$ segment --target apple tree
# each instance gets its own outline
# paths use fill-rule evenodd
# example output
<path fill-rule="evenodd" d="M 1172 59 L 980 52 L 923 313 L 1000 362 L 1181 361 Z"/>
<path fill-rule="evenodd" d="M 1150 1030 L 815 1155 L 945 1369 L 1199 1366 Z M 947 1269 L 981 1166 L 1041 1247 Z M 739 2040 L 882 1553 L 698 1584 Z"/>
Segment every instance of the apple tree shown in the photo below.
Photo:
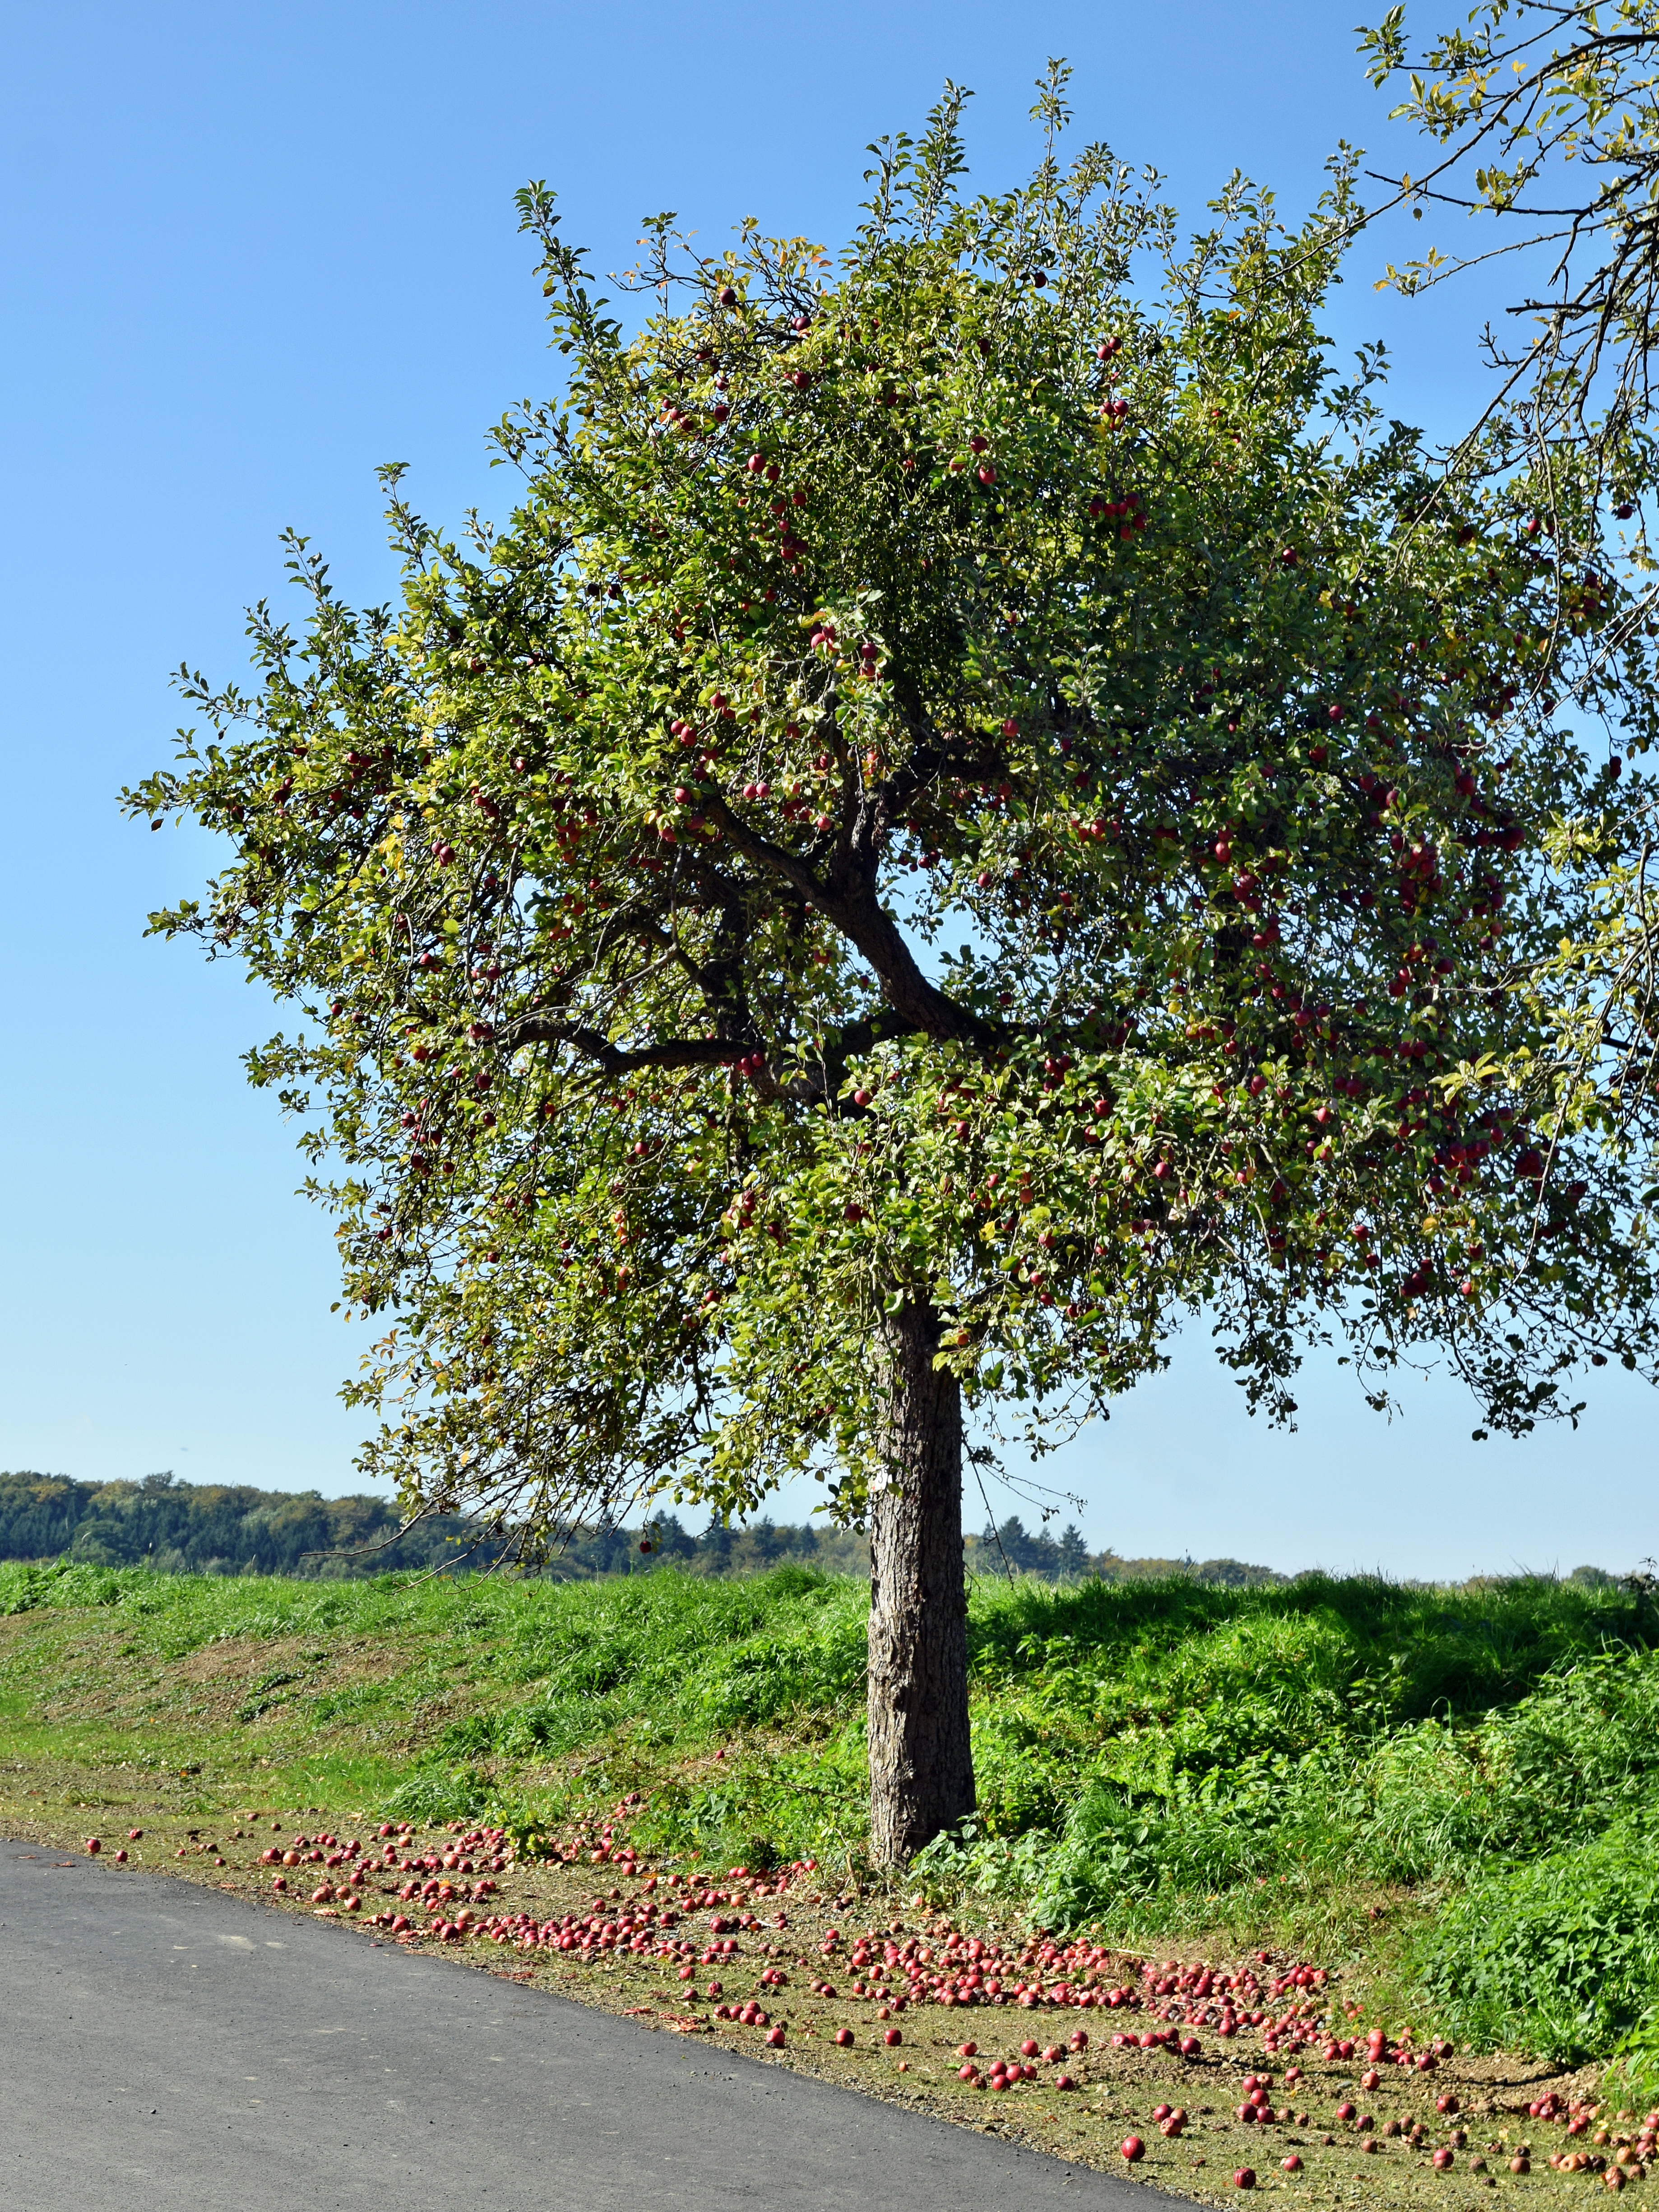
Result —
<path fill-rule="evenodd" d="M 873 1856 L 895 1864 L 972 1808 L 961 1504 L 964 1413 L 1041 1447 L 1159 1364 L 1181 1317 L 1206 1310 L 1253 1405 L 1285 1419 L 1301 1345 L 1340 1335 L 1379 1405 L 1396 1362 L 1449 1360 L 1504 1430 L 1564 1410 L 1575 1358 L 1642 1358 L 1647 1221 L 1619 1152 L 1553 1103 L 1547 1007 L 1508 985 L 1589 897 L 1620 793 L 1559 723 L 1579 660 L 1618 688 L 1617 586 L 1577 575 L 1564 627 L 1524 465 L 1441 481 L 1414 434 L 1380 410 L 1376 359 L 1335 375 L 1318 324 L 1349 215 L 1347 174 L 1299 227 L 1237 183 L 1194 242 L 1101 147 L 1060 162 L 1060 76 L 1039 102 L 1048 147 L 1024 187 L 966 198 L 954 91 L 920 138 L 879 148 L 865 220 L 839 256 L 745 225 L 729 253 L 699 258 L 664 218 L 647 223 L 636 330 L 608 313 L 540 185 L 520 195 L 568 377 L 560 398 L 509 415 L 494 435 L 523 487 L 509 520 L 447 538 L 418 518 L 388 471 L 404 580 L 395 606 L 354 612 L 296 538 L 304 631 L 256 609 L 252 690 L 184 684 L 210 728 L 126 799 L 151 821 L 186 814 L 229 841 L 225 872 L 153 926 L 240 958 L 307 1021 L 249 1060 L 307 1125 L 318 1194 L 336 1209 L 348 1303 L 383 1326 L 349 1397 L 380 1417 L 364 1464 L 396 1480 L 406 1508 L 480 1512 L 532 1562 L 580 1517 L 665 1494 L 733 1514 L 800 1474 L 872 1532 L 869 1728 Z"/>

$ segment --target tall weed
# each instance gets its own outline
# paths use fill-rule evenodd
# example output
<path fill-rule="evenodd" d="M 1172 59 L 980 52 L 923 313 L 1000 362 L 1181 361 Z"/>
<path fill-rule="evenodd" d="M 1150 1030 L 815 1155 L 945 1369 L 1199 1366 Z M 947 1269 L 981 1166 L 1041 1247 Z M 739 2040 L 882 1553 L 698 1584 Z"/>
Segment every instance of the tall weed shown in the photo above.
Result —
<path fill-rule="evenodd" d="M 1481 2047 L 1513 2049 L 1564 2065 L 1606 2056 L 1632 2036 L 1632 2056 L 1641 2049 L 1638 2033 L 1659 1990 L 1659 1864 L 1653 1827 L 1628 1818 L 1587 1844 L 1480 1879 L 1443 1906 L 1420 1933 L 1414 1960 L 1419 1992 L 1449 2032 Z"/>

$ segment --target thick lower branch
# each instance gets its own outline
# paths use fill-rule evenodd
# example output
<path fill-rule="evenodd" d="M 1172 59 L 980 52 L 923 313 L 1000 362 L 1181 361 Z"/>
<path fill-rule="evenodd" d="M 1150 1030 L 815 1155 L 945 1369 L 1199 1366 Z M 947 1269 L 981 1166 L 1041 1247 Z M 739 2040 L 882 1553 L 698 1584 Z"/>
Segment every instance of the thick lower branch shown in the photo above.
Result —
<path fill-rule="evenodd" d="M 863 955 L 879 978 L 889 1003 L 911 1029 L 934 1038 L 989 1042 L 995 1031 L 941 991 L 924 975 L 899 928 L 881 902 L 874 887 L 874 830 L 870 821 L 860 821 L 844 840 L 831 877 L 825 880 L 793 854 L 753 832 L 722 800 L 714 799 L 705 809 L 737 850 L 754 864 L 781 874 Z"/>

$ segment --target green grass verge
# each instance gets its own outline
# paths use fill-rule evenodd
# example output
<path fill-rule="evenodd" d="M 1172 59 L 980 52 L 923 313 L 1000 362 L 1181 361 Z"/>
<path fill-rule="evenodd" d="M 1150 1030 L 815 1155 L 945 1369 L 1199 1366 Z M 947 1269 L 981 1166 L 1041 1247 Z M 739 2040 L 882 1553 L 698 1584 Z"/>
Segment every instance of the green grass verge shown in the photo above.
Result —
<path fill-rule="evenodd" d="M 1622 1590 L 1524 1579 L 1444 1590 L 1308 1577 L 1285 1588 L 975 1583 L 970 1619 L 979 1818 L 927 1855 L 921 1877 L 941 1893 L 986 1892 L 1052 1926 L 1098 1925 L 1119 1942 L 1269 1939 L 1370 1961 L 1378 2004 L 1468 2040 L 1576 2064 L 1631 2044 L 1626 2064 L 1646 2079 L 1643 2022 L 1659 1990 L 1659 1897 L 1653 1781 L 1659 1766 L 1659 1665 L 1653 1623 Z M 0 1715 L 14 1759 L 132 1770 L 176 1793 L 257 1765 L 305 1795 L 434 1819 L 493 1811 L 526 1830 L 573 1820 L 629 1789 L 646 1793 L 640 1847 L 757 1862 L 811 1856 L 856 1869 L 865 1837 L 862 1708 L 866 1594 L 857 1583 L 794 1566 L 743 1582 L 660 1574 L 580 1585 L 397 1577 L 335 1584 L 62 1567 L 0 1567 Z"/>

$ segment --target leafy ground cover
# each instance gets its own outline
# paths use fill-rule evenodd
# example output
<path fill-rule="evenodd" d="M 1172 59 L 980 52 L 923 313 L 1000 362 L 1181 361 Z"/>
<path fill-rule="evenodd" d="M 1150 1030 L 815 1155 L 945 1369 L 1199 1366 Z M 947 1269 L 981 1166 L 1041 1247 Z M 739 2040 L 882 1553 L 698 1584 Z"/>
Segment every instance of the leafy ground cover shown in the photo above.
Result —
<path fill-rule="evenodd" d="M 1566 2187 L 1544 2154 L 1618 2168 L 1645 2203 L 1659 1954 L 1652 1772 L 1659 1756 L 1659 1634 L 1639 1590 L 1521 1579 L 1447 1591 L 1308 1577 L 1279 1588 L 975 1583 L 971 1614 L 980 1818 L 894 1889 L 872 1883 L 863 1855 L 862 1690 L 866 1595 L 858 1583 L 794 1566 L 744 1581 L 672 1573 L 581 1585 L 396 1577 L 335 1583 L 165 1575 L 68 1565 L 0 1568 L 0 1820 L 12 1836 L 103 1849 L 567 1989 L 672 2031 L 711 2036 L 1088 2160 L 1122 2163 L 1195 2197 L 1231 2190 L 1233 2173 L 1333 2202 L 1467 2202 L 1482 2186 L 1528 2197 Z"/>

